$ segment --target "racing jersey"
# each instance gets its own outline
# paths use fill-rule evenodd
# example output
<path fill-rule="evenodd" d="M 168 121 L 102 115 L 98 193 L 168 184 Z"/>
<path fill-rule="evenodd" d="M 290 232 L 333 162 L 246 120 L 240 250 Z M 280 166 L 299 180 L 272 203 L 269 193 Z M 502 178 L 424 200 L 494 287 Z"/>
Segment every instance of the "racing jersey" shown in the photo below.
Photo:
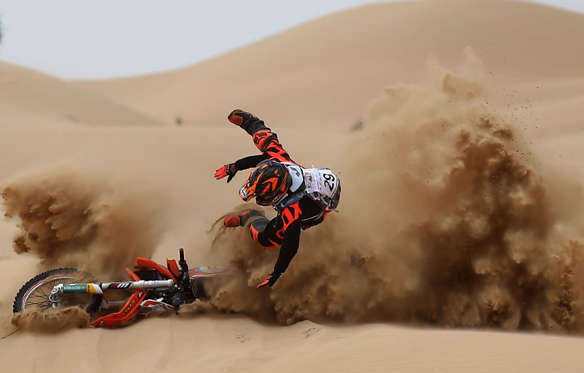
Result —
<path fill-rule="evenodd" d="M 292 179 L 292 183 L 285 198 L 273 207 L 277 212 L 277 216 L 268 222 L 263 232 L 251 229 L 255 239 L 269 247 L 276 247 L 281 245 L 279 256 L 274 268 L 274 273 L 283 273 L 298 250 L 301 230 L 309 228 L 322 222 L 329 212 L 336 208 L 340 195 L 340 184 L 337 177 L 329 169 L 304 168 L 293 160 L 280 143 L 276 134 L 266 127 L 263 121 L 255 116 L 244 121 L 241 126 L 252 138 L 255 145 L 263 153 L 239 159 L 234 163 L 237 171 L 255 167 L 262 161 L 271 160 L 283 163 L 287 168 Z M 264 235 L 263 241 L 254 235 Z"/>

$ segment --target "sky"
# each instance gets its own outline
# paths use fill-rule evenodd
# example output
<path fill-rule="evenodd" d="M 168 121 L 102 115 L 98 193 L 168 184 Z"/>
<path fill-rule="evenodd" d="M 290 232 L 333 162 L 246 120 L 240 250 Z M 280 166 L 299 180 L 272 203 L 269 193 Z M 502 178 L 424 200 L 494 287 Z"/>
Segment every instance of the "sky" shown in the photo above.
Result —
<path fill-rule="evenodd" d="M 142 74 L 187 66 L 263 38 L 328 13 L 373 2 L 372 0 L 305 0 L 285 1 L 263 0 L 164 0 L 1 0 L 0 5 L 0 19 L 3 37 L 0 47 L 0 60 L 27 66 L 64 79 L 100 79 Z M 584 12 L 584 0 L 533 0 L 537 2 L 577 11 Z"/>

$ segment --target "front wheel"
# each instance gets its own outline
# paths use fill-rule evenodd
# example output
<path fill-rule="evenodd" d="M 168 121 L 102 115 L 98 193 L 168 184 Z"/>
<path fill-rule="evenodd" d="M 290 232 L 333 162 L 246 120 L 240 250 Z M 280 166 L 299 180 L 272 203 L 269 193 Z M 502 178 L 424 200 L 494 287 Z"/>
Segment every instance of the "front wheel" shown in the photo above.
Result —
<path fill-rule="evenodd" d="M 92 302 L 92 294 L 75 294 L 71 296 L 64 297 L 58 301 L 49 299 L 49 296 L 54 286 L 58 284 L 67 284 L 79 282 L 88 276 L 73 268 L 60 268 L 44 272 L 32 278 L 21 287 L 14 300 L 13 307 L 13 312 L 17 313 L 31 310 L 45 312 L 74 306 L 78 306 L 84 309 Z"/>

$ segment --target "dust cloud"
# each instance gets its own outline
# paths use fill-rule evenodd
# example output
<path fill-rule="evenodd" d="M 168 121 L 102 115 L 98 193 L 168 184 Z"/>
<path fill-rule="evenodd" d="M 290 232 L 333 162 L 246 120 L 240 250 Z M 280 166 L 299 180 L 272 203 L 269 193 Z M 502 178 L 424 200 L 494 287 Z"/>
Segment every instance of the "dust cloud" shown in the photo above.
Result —
<path fill-rule="evenodd" d="M 387 321 L 453 327 L 486 327 L 574 332 L 582 331 L 583 318 L 579 290 L 582 280 L 582 219 L 575 219 L 584 201 L 580 187 L 559 171 L 552 172 L 540 163 L 514 126 L 489 109 L 480 75 L 480 62 L 470 54 L 458 74 L 432 66 L 425 84 L 392 86 L 371 103 L 365 126 L 345 148 L 345 156 L 335 168 L 341 171 L 344 185 L 339 214 L 331 216 L 321 225 L 303 233 L 300 252 L 272 290 L 261 291 L 253 287 L 271 271 L 278 252 L 262 249 L 252 243 L 245 229 L 230 230 L 216 229 L 214 254 L 239 271 L 230 283 L 214 290 L 212 302 L 218 310 L 244 313 L 259 318 L 289 325 L 300 320 L 354 322 Z"/>
<path fill-rule="evenodd" d="M 79 307 L 69 307 L 62 309 L 49 312 L 37 311 L 27 311 L 22 313 L 16 314 L 12 317 L 11 323 L 19 329 L 39 333 L 52 333 L 61 332 L 73 328 L 82 328 L 89 327 L 90 315 Z"/>
<path fill-rule="evenodd" d="M 16 219 L 20 232 L 14 239 L 13 245 L 16 253 L 31 253 L 39 257 L 43 268 L 72 267 L 101 276 L 101 281 L 122 275 L 125 266 L 131 266 L 136 256 L 151 256 L 162 234 L 163 226 L 158 218 L 163 215 L 165 201 L 161 194 L 137 184 L 136 180 L 112 180 L 98 173 L 81 172 L 70 165 L 60 165 L 43 171 L 28 173 L 9 182 L 2 189 L 5 215 Z"/>

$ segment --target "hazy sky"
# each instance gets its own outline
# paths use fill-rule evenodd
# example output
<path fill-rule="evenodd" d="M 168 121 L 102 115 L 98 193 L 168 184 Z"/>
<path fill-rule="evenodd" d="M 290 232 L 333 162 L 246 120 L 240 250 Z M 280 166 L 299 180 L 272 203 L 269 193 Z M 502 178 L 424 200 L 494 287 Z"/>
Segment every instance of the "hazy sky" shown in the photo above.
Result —
<path fill-rule="evenodd" d="M 0 51 L 0 60 L 12 62 L 65 78 L 100 78 L 133 75 L 185 66 L 256 40 L 332 11 L 373 2 L 369 0 L 304 0 L 286 1 L 264 0 L 164 0 L 1 0 L 0 5 L 0 17 L 4 36 Z M 584 12 L 584 0 L 538 0 L 538 2 Z"/>

